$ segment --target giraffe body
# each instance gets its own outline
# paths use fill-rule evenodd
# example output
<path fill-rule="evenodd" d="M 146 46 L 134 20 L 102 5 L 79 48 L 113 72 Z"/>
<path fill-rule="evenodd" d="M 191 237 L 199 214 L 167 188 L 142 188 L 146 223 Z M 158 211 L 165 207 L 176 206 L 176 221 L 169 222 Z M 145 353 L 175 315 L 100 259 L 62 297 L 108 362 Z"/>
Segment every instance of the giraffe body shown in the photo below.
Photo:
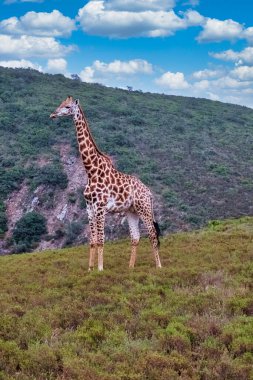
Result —
<path fill-rule="evenodd" d="M 72 97 L 68 97 L 49 117 L 53 118 L 72 115 L 75 124 L 79 149 L 88 178 L 88 182 L 84 192 L 84 197 L 86 201 L 90 230 L 90 247 L 89 270 L 94 268 L 96 252 L 98 253 L 98 269 L 103 271 L 103 256 L 105 215 L 108 213 L 124 213 L 128 221 L 132 245 L 129 267 L 134 268 L 136 257 L 136 252 L 140 237 L 139 228 L 139 219 L 142 219 L 147 228 L 152 247 L 153 253 L 157 267 L 161 267 L 158 249 L 159 243 L 157 225 L 154 221 L 153 210 L 153 199 L 151 191 L 136 177 L 118 171 L 114 166 L 110 158 L 99 150 L 90 132 L 86 119 L 78 101 L 74 101 Z"/>

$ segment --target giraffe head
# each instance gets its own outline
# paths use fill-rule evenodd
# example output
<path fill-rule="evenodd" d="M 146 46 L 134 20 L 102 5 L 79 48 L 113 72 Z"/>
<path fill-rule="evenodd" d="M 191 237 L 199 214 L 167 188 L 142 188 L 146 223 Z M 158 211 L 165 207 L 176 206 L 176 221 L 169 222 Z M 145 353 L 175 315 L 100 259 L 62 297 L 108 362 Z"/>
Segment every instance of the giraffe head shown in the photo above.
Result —
<path fill-rule="evenodd" d="M 59 117 L 66 116 L 74 115 L 77 110 L 79 106 L 79 100 L 75 100 L 70 96 L 68 96 L 60 105 L 60 106 L 56 108 L 56 109 L 50 116 L 50 118 L 55 118 Z"/>

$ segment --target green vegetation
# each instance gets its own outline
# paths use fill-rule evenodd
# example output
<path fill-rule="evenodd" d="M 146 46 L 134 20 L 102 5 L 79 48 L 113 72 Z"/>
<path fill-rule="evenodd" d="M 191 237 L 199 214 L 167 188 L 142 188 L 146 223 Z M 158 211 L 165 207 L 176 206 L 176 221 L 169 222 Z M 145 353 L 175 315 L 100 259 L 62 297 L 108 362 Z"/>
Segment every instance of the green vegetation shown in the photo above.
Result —
<path fill-rule="evenodd" d="M 63 170 L 61 166 L 57 161 L 56 163 L 47 165 L 41 168 L 35 167 L 30 167 L 27 171 L 28 180 L 30 183 L 32 189 L 36 189 L 38 186 L 43 184 L 52 188 L 59 187 L 60 189 L 64 189 L 67 187 L 68 181 L 67 175 L 63 172 Z"/>
<path fill-rule="evenodd" d="M 72 144 L 72 154 L 78 154 L 75 132 L 70 119 L 50 120 L 49 115 L 67 95 L 79 98 L 90 125 L 94 137 L 99 147 L 113 157 L 119 170 L 138 175 L 154 192 L 159 203 L 159 218 L 162 222 L 162 227 L 167 231 L 173 231 L 183 228 L 195 228 L 206 224 L 209 220 L 221 218 L 252 214 L 253 184 L 252 178 L 253 174 L 253 110 L 244 107 L 201 99 L 171 96 L 108 88 L 95 84 L 87 84 L 58 75 L 43 74 L 33 70 L 0 68 L 0 142 L 2 149 L 0 153 L 0 174 L 1 188 L 0 203 L 13 191 L 20 188 L 21 183 L 28 182 L 32 192 L 38 185 L 44 185 L 51 190 L 51 200 L 57 188 L 64 189 L 67 184 L 67 179 L 61 166 L 57 144 Z M 47 158 L 48 163 L 45 168 L 39 166 L 38 161 L 42 156 Z M 6 228 L 6 223 L 1 219 L 0 225 L 1 232 Z M 73 203 L 76 198 L 72 196 L 69 201 Z"/>
<path fill-rule="evenodd" d="M 4 234 L 7 230 L 7 218 L 5 214 L 5 207 L 3 203 L 1 201 L 0 204 L 0 236 Z"/>
<path fill-rule="evenodd" d="M 16 224 L 13 233 L 13 240 L 15 244 L 15 252 L 18 253 L 28 251 L 35 248 L 40 241 L 41 240 L 41 236 L 47 232 L 46 223 L 45 217 L 35 212 L 29 212 L 22 216 L 21 218 Z"/>
<path fill-rule="evenodd" d="M 88 273 L 88 247 L 79 247 L 36 254 L 29 254 L 0 257 L 1 296 L 0 301 L 0 380 L 37 380 L 41 379 L 60 380 L 158 380 L 253 380 L 253 297 L 252 293 L 253 273 L 253 218 L 222 222 L 214 221 L 205 229 L 191 233 L 174 234 L 162 239 L 161 250 L 163 269 L 156 270 L 151 258 L 148 240 L 141 240 L 136 269 L 128 270 L 129 242 L 121 241 L 105 244 L 105 271 Z"/>

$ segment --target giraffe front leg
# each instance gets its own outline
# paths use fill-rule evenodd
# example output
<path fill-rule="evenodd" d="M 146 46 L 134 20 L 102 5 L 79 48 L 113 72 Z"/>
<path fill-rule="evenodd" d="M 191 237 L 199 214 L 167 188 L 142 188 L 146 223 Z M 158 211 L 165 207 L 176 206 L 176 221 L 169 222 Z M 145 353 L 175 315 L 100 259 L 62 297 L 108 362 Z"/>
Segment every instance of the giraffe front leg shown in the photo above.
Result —
<path fill-rule="evenodd" d="M 105 215 L 105 210 L 104 208 L 102 209 L 98 209 L 96 213 L 96 218 L 97 234 L 97 238 L 98 258 L 98 270 L 101 271 L 103 270 L 103 263 L 104 243 L 104 235 Z"/>
<path fill-rule="evenodd" d="M 134 268 L 136 259 L 137 248 L 139 243 L 140 236 L 139 227 L 139 218 L 137 214 L 130 212 L 129 211 L 126 215 L 127 217 L 131 239 L 131 255 L 129 264 L 129 268 Z"/>
<path fill-rule="evenodd" d="M 91 204 L 87 204 L 87 210 L 89 223 L 90 231 L 90 242 L 89 261 L 89 269 L 87 270 L 92 271 L 94 268 L 95 258 L 97 246 L 97 229 L 95 216 L 93 208 Z"/>

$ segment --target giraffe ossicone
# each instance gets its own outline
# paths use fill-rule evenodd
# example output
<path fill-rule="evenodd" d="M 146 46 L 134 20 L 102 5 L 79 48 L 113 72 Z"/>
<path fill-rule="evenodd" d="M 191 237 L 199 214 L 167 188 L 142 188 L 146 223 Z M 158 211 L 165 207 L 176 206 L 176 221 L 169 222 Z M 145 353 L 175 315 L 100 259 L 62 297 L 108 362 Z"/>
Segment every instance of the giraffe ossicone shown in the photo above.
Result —
<path fill-rule="evenodd" d="M 72 116 L 74 121 L 79 149 L 88 178 L 88 182 L 83 194 L 87 204 L 87 210 L 90 229 L 90 242 L 89 271 L 94 268 L 96 252 L 98 256 L 98 271 L 103 270 L 104 232 L 105 217 L 106 213 L 124 213 L 128 221 L 131 240 L 131 254 L 129 267 L 133 268 L 135 264 L 137 247 L 140 239 L 139 224 L 139 220 L 142 219 L 147 229 L 152 248 L 153 254 L 157 268 L 161 267 L 159 252 L 159 228 L 154 219 L 153 206 L 153 197 L 151 191 L 137 177 L 119 172 L 114 166 L 109 156 L 101 152 L 97 146 L 91 134 L 86 118 L 78 100 L 75 100 L 69 95 L 50 116 L 52 118 L 67 116 Z"/>

